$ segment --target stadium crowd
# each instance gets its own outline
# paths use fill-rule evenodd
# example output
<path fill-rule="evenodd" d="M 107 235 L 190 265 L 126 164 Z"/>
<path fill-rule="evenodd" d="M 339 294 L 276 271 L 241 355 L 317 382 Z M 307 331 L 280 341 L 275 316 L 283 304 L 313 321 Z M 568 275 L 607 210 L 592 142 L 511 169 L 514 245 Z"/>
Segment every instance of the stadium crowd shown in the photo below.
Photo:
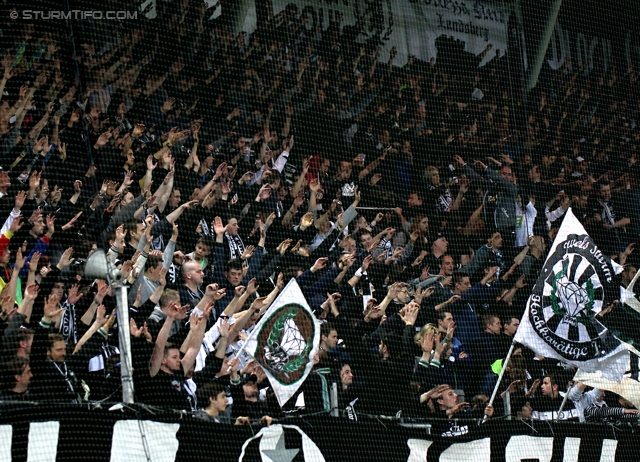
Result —
<path fill-rule="evenodd" d="M 339 408 L 354 421 L 364 415 L 463 418 L 502 415 L 502 400 L 486 405 L 502 366 L 509 368 L 499 391 L 510 396 L 511 412 L 523 418 L 547 418 L 559 409 L 572 371 L 517 344 L 509 364 L 502 365 L 552 241 L 569 206 L 601 248 L 625 267 L 620 284 L 627 285 L 637 271 L 634 246 L 640 231 L 638 173 L 638 73 L 617 66 L 606 75 L 587 74 L 567 60 L 560 71 L 545 70 L 523 113 L 515 115 L 504 52 L 478 68 L 486 53 L 421 62 L 411 57 L 405 65 L 379 61 L 380 42 L 359 43 L 357 26 L 343 26 L 338 15 L 327 29 L 309 29 L 294 4 L 279 14 L 261 17 L 256 32 L 236 36 L 201 3 L 186 0 L 160 4 L 157 19 L 129 23 L 103 22 L 81 27 L 72 43 L 64 33 L 16 23 L 2 38 L 2 78 L 0 82 L 0 217 L 5 217 L 0 245 L 3 406 L 12 401 L 118 401 L 121 393 L 114 293 L 105 281 L 85 278 L 83 264 L 94 249 L 102 248 L 130 282 L 129 306 L 136 402 L 164 408 L 194 411 L 197 417 L 217 423 L 268 423 L 286 414 L 328 412 L 330 384 L 337 383 Z M 295 278 L 323 327 L 315 368 L 296 396 L 280 408 L 260 366 L 235 352 L 289 279 Z M 574 419 L 637 419 L 637 411 L 608 393 L 577 385 L 565 407 Z M 444 426 L 441 433 L 455 436 L 469 430 L 458 422 Z M 599 314 L 616 317 L 615 303 Z"/>

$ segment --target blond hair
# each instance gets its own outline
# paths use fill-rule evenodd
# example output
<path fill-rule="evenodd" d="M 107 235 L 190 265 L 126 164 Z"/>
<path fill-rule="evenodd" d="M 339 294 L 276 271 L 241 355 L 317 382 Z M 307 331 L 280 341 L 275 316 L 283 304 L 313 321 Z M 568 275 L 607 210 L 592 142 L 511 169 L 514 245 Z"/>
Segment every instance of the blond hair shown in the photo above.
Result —
<path fill-rule="evenodd" d="M 427 334 L 428 333 L 432 333 L 434 336 L 439 332 L 437 327 L 433 324 L 430 323 L 423 326 L 418 333 L 415 334 L 414 338 L 414 342 L 419 345 L 421 345 L 424 338 Z"/>

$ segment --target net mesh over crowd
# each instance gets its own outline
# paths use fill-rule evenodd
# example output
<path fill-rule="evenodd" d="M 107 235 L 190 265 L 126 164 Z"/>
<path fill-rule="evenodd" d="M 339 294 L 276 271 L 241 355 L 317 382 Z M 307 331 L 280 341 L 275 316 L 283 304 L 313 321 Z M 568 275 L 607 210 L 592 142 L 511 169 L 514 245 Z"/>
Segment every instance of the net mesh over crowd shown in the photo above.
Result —
<path fill-rule="evenodd" d="M 640 232 L 640 65 L 639 6 L 630 1 L 552 0 L 208 0 L 4 2 L 0 7 L 0 461 L 8 461 L 460 461 L 637 461 L 640 396 L 640 303 L 635 292 Z"/>

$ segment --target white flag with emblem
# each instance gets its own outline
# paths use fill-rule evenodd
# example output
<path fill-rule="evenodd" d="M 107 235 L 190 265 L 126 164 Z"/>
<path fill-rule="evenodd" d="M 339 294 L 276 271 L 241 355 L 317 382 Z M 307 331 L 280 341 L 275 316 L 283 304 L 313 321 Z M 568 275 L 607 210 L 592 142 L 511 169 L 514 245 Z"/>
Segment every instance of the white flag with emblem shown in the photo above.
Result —
<path fill-rule="evenodd" d="M 619 340 L 600 322 L 598 314 L 620 296 L 619 286 L 615 284 L 615 275 L 622 271 L 622 267 L 614 262 L 599 249 L 569 208 L 566 214 L 527 303 L 526 309 L 515 337 L 515 341 L 525 345 L 541 356 L 560 360 L 587 372 L 601 371 L 604 378 L 618 383 L 622 378 L 628 365 L 628 353 Z"/>
<path fill-rule="evenodd" d="M 309 307 L 303 294 L 295 279 L 291 279 L 287 285 L 260 320 L 246 341 L 244 347 L 245 352 L 252 356 L 265 372 L 281 407 L 293 396 L 313 369 L 313 358 L 318 352 L 320 340 L 320 324 Z"/>

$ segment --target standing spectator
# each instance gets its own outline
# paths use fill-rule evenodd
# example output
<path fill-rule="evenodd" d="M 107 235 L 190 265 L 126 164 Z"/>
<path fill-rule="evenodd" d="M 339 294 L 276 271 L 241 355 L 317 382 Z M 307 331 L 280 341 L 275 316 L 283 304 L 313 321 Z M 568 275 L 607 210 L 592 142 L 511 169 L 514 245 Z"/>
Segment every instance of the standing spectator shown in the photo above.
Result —
<path fill-rule="evenodd" d="M 514 255 L 516 218 L 516 202 L 518 190 L 514 182 L 513 174 L 509 166 L 501 166 L 499 175 L 480 161 L 475 161 L 475 167 L 482 171 L 488 181 L 484 201 L 484 216 L 485 226 L 500 233 L 504 242 L 504 247 L 509 255 Z M 454 156 L 454 160 L 463 167 L 466 176 L 475 181 L 483 182 L 487 181 L 477 173 L 459 156 Z"/>

